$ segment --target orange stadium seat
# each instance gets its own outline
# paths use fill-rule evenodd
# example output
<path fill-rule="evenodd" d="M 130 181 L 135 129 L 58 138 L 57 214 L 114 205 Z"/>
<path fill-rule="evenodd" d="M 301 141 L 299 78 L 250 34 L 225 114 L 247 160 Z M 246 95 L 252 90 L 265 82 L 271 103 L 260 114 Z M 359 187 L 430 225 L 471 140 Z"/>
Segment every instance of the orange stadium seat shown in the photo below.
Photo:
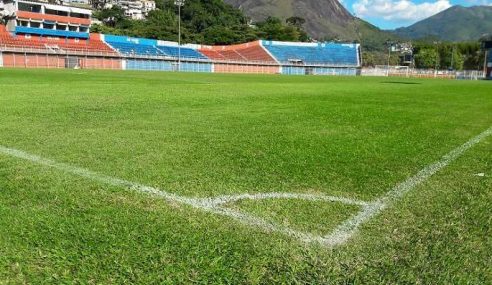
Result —
<path fill-rule="evenodd" d="M 34 36 L 27 38 L 23 35 L 12 36 L 3 25 L 0 25 L 0 45 L 5 45 L 10 47 L 29 48 L 33 48 L 46 49 L 50 47 L 52 48 L 56 47 L 63 50 L 87 52 L 102 52 L 111 54 L 116 52 L 103 42 L 101 40 L 99 34 L 91 34 L 89 40 L 82 39 L 76 42 L 74 39 L 56 38 L 50 38 Z"/>
<path fill-rule="evenodd" d="M 275 61 L 264 49 L 258 42 L 253 42 L 245 44 L 229 46 L 220 46 L 204 47 L 201 49 L 199 51 L 211 59 L 216 60 L 232 61 L 253 62 L 262 62 L 275 63 Z"/>

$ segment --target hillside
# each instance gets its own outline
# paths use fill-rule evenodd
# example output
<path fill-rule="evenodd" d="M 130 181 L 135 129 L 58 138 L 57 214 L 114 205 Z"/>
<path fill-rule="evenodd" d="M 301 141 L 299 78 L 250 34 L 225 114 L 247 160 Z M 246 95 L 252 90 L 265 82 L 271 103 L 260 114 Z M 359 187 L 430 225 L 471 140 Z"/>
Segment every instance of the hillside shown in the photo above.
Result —
<path fill-rule="evenodd" d="M 451 41 L 466 41 L 479 39 L 481 35 L 492 31 L 492 6 L 476 6 L 470 7 L 454 6 L 448 9 L 428 18 L 414 24 L 408 27 L 396 29 L 394 33 L 402 37 L 414 39 L 429 37 L 436 37 L 442 40 Z"/>
<path fill-rule="evenodd" d="M 319 39 L 353 39 L 357 38 L 354 25 L 355 18 L 336 0 L 264 0 L 225 0 L 225 2 L 234 6 L 240 9 L 248 16 L 252 18 L 255 22 L 263 20 L 269 16 L 277 17 L 283 20 L 293 16 L 297 16 L 305 19 L 306 21 L 304 28 L 312 37 Z"/>

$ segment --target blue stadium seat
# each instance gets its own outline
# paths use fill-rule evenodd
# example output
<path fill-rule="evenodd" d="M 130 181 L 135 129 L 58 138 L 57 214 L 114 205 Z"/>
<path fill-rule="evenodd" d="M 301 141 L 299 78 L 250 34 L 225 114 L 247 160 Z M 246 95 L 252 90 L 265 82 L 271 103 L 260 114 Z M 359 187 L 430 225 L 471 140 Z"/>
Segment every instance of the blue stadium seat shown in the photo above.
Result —
<path fill-rule="evenodd" d="M 163 56 L 178 57 L 179 52 L 179 48 L 176 46 L 162 46 L 156 45 L 140 44 L 128 42 L 119 42 L 107 40 L 105 41 L 120 53 L 126 55 L 138 55 L 159 56 Z M 197 51 L 191 48 L 181 47 L 181 58 L 204 59 L 209 59 Z"/>
<path fill-rule="evenodd" d="M 280 63 L 286 63 L 301 62 L 305 64 L 319 64 L 339 66 L 359 66 L 358 55 L 358 49 L 357 45 L 353 44 L 323 43 L 303 44 L 269 41 L 263 41 L 263 45 Z"/>

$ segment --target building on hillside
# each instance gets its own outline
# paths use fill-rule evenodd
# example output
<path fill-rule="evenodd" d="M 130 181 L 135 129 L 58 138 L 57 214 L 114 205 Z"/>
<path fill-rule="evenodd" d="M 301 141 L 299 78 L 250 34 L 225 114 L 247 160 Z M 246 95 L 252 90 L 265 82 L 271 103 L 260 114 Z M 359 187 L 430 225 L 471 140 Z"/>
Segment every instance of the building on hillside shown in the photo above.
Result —
<path fill-rule="evenodd" d="M 86 9 L 70 6 L 49 4 L 45 2 L 29 0 L 3 0 L 4 13 L 4 19 L 8 31 L 18 36 L 27 38 L 36 37 L 89 39 L 89 30 L 91 22 L 90 18 L 92 13 L 91 9 Z"/>
<path fill-rule="evenodd" d="M 137 20 L 145 19 L 150 11 L 156 10 L 156 5 L 154 1 L 150 0 L 112 0 L 111 2 L 105 5 L 105 8 L 110 8 L 114 6 L 118 6 L 122 8 L 125 12 L 125 16 L 132 19 Z"/>
<path fill-rule="evenodd" d="M 84 5 L 89 6 L 89 0 L 60 0 L 60 4 L 69 5 Z"/>

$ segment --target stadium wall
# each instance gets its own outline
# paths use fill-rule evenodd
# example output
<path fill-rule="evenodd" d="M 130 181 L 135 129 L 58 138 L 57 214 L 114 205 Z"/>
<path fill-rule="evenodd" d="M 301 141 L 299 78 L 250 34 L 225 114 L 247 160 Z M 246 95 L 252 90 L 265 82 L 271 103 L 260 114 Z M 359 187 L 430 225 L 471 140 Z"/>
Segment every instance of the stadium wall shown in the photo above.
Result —
<path fill-rule="evenodd" d="M 348 76 L 354 76 L 358 74 L 357 71 L 359 70 L 356 68 L 335 68 L 315 67 L 312 74 L 317 75 L 329 75 Z"/>
<path fill-rule="evenodd" d="M 170 61 L 154 59 L 125 59 L 123 65 L 125 70 L 137 70 L 160 71 L 178 71 L 178 65 L 176 61 Z M 179 68 L 179 71 L 186 72 L 212 72 L 213 68 L 212 63 L 206 62 L 198 62 L 182 61 Z"/>
<path fill-rule="evenodd" d="M 281 69 L 281 74 L 288 75 L 306 75 L 306 67 L 302 66 L 282 66 Z"/>
<path fill-rule="evenodd" d="M 51 54 L 47 54 L 3 52 L 2 62 L 3 60 L 3 67 L 28 68 L 74 68 L 76 64 L 79 68 L 88 69 L 122 69 L 121 59 L 117 58 L 109 58 L 89 56 L 72 56 Z"/>
<path fill-rule="evenodd" d="M 247 64 L 227 63 L 221 62 L 223 63 L 214 63 L 214 73 L 236 73 L 259 74 L 280 74 L 280 67 L 272 65 L 251 64 Z"/>

